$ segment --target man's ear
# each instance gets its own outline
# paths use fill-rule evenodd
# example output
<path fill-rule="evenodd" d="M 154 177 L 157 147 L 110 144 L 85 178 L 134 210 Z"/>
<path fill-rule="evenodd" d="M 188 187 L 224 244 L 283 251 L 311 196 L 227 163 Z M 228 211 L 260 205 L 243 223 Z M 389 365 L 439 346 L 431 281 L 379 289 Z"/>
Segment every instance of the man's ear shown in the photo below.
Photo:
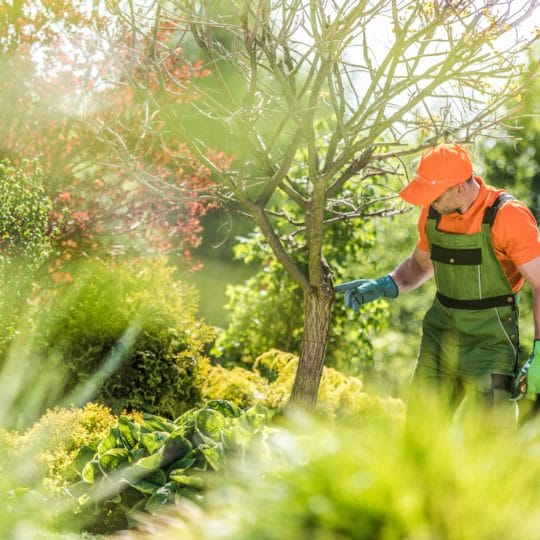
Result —
<path fill-rule="evenodd" d="M 456 185 L 456 193 L 460 195 L 461 195 L 465 192 L 466 188 L 466 183 L 464 182 Z"/>

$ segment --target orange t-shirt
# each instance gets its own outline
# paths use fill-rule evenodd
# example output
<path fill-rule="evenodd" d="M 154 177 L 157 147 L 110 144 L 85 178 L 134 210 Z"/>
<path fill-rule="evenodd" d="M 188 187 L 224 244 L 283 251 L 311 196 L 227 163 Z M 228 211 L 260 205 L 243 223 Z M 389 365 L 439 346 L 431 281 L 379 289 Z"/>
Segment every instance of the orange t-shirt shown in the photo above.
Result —
<path fill-rule="evenodd" d="M 524 204 L 516 200 L 509 200 L 499 210 L 492 228 L 492 239 L 495 253 L 503 268 L 514 292 L 519 291 L 523 284 L 524 279 L 516 266 L 524 264 L 540 256 L 540 233 L 535 218 Z M 467 234 L 472 234 L 480 232 L 485 210 L 494 203 L 498 195 L 505 190 L 487 186 L 480 177 L 475 176 L 476 182 L 481 186 L 477 197 L 471 206 L 464 214 L 454 213 L 442 215 L 438 225 L 439 230 L 450 233 Z M 429 210 L 429 205 L 422 208 L 418 223 L 419 239 L 418 248 L 424 251 L 429 251 L 426 228 L 426 222 Z"/>

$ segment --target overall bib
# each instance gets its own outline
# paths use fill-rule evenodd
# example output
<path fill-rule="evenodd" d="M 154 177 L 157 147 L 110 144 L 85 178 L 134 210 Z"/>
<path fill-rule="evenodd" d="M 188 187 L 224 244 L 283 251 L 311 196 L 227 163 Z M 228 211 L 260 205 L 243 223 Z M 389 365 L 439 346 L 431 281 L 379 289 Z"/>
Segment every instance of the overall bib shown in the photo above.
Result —
<path fill-rule="evenodd" d="M 510 416 L 515 415 L 516 405 L 509 401 L 518 364 L 519 335 L 518 328 L 518 301 L 497 258 L 492 243 L 491 228 L 499 208 L 511 195 L 501 194 L 492 207 L 487 208 L 480 232 L 475 234 L 459 234 L 442 232 L 437 227 L 440 216 L 432 207 L 427 220 L 427 232 L 437 289 L 436 299 L 423 320 L 423 332 L 418 359 L 412 383 L 412 389 L 434 388 L 440 397 L 452 408 L 457 407 L 464 396 L 486 405 L 503 404 L 512 410 Z"/>

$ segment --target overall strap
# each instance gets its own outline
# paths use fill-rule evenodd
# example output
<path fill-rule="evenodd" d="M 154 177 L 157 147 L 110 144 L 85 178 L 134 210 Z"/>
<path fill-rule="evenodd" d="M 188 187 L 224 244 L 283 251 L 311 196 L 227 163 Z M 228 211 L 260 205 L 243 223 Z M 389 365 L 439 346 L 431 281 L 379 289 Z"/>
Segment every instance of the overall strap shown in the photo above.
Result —
<path fill-rule="evenodd" d="M 492 206 L 488 207 L 485 212 L 482 223 L 490 226 L 490 228 L 493 224 L 498 211 L 503 205 L 506 201 L 515 199 L 516 198 L 508 193 L 501 193 L 497 198 Z"/>
<path fill-rule="evenodd" d="M 430 205 L 428 215 L 428 219 L 433 219 L 437 221 L 437 224 L 441 217 L 441 214 L 434 208 L 431 206 Z"/>

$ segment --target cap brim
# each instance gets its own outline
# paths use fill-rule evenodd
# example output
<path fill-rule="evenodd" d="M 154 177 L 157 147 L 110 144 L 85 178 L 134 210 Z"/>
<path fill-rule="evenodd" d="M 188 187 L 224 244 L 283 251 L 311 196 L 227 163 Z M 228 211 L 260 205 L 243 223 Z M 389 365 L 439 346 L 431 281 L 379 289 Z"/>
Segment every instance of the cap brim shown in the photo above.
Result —
<path fill-rule="evenodd" d="M 417 178 L 415 178 L 399 192 L 399 196 L 404 200 L 416 206 L 428 206 L 440 196 L 448 189 L 454 185 L 456 185 L 460 182 L 455 182 L 454 184 L 442 183 L 428 183 Z"/>

